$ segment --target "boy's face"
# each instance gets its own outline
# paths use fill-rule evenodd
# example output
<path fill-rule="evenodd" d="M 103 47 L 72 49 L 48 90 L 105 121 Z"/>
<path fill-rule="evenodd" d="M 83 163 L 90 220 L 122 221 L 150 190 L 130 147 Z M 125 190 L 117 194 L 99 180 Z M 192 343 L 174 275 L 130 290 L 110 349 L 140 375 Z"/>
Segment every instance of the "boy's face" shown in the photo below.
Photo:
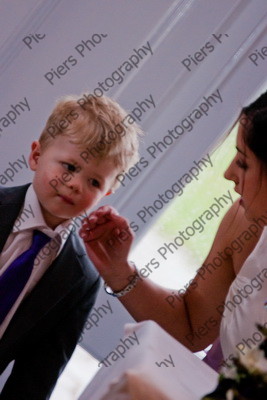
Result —
<path fill-rule="evenodd" d="M 82 149 L 78 145 L 71 143 L 66 136 L 57 136 L 45 148 L 41 148 L 39 141 L 33 142 L 29 160 L 30 167 L 35 173 L 33 181 L 33 185 L 42 209 L 43 215 L 47 225 L 53 229 L 62 222 L 78 215 L 97 204 L 106 194 L 112 187 L 119 172 L 110 159 L 102 159 L 92 158 L 86 164 L 80 156 Z"/>

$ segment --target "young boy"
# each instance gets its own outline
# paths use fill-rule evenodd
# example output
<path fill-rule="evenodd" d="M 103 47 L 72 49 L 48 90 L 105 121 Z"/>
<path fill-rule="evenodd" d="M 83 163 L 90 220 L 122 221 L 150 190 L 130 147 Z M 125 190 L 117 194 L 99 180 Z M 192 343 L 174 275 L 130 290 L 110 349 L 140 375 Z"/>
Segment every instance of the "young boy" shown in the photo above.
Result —
<path fill-rule="evenodd" d="M 39 400 L 48 399 L 58 378 L 68 361 L 77 343 L 88 315 L 94 303 L 99 286 L 100 278 L 74 231 L 76 227 L 73 218 L 81 215 L 86 216 L 87 211 L 118 186 L 117 176 L 137 161 L 138 151 L 138 136 L 141 132 L 136 124 L 127 124 L 127 113 L 114 101 L 104 96 L 99 98 L 87 94 L 81 97 L 69 95 L 59 101 L 48 120 L 39 140 L 32 143 L 29 164 L 34 173 L 33 183 L 24 186 L 0 189 L 0 374 L 13 359 L 14 364 L 11 374 L 0 395 L 0 400 Z M 28 268 L 25 274 L 26 263 Z"/>

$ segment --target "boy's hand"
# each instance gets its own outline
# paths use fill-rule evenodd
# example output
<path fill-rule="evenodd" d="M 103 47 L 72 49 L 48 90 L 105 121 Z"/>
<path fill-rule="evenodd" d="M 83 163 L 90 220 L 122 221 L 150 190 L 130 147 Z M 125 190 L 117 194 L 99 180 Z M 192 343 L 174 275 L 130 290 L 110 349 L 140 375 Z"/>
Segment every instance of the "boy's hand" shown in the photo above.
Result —
<path fill-rule="evenodd" d="M 123 289 L 130 281 L 132 276 L 135 272 L 133 268 L 127 260 L 131 245 L 134 238 L 134 234 L 129 225 L 128 221 L 124 218 L 118 215 L 115 209 L 109 206 L 104 206 L 90 214 L 90 216 L 83 221 L 83 225 L 79 233 L 84 241 L 87 252 L 90 258 L 94 263 L 100 274 L 110 287 L 115 291 Z"/>

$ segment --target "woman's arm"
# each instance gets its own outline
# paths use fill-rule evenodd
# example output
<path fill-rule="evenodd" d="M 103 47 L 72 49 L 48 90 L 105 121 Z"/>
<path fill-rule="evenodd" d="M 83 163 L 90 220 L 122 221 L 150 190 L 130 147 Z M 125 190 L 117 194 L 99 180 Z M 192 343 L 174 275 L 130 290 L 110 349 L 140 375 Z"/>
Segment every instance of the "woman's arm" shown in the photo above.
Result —
<path fill-rule="evenodd" d="M 243 208 L 236 201 L 225 215 L 219 227 L 211 249 L 204 263 L 197 273 L 195 278 L 183 297 L 173 299 L 172 291 L 155 284 L 148 279 L 140 279 L 135 288 L 119 299 L 133 317 L 138 321 L 149 319 L 154 320 L 173 336 L 191 350 L 196 351 L 201 350 L 214 341 L 219 334 L 220 321 L 223 317 L 223 304 L 230 285 L 236 276 L 236 270 L 241 259 L 245 259 L 255 245 L 259 236 L 251 239 L 251 243 L 245 243 L 237 258 L 235 254 L 227 256 L 227 248 L 231 247 L 232 243 L 239 238 L 239 243 L 242 235 L 251 224 L 245 217 Z M 106 206 L 91 214 L 81 231 L 88 254 L 94 263 L 99 272 L 110 287 L 115 291 L 123 289 L 130 281 L 135 272 L 127 260 L 128 255 L 133 238 L 133 234 L 124 218 L 117 215 L 116 211 Z M 214 262 L 217 256 L 217 267 Z"/>

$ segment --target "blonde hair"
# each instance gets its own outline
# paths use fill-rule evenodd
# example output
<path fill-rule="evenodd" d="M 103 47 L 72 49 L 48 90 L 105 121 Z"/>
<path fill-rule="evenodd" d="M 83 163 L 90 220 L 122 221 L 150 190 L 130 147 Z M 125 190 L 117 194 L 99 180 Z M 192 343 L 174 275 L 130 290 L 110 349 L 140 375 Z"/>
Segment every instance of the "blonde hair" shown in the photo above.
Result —
<path fill-rule="evenodd" d="M 88 163 L 92 157 L 100 159 L 108 158 L 113 160 L 115 166 L 120 168 L 122 172 L 127 170 L 138 161 L 139 156 L 138 151 L 139 142 L 138 138 L 143 133 L 141 129 L 134 121 L 133 117 L 116 102 L 107 96 L 97 97 L 91 94 L 85 94 L 81 96 L 71 95 L 60 98 L 48 119 L 39 139 L 41 147 L 44 148 L 52 143 L 54 138 L 59 135 L 63 135 L 68 137 L 72 143 L 79 145 L 83 150 L 80 155 L 83 160 Z"/>

